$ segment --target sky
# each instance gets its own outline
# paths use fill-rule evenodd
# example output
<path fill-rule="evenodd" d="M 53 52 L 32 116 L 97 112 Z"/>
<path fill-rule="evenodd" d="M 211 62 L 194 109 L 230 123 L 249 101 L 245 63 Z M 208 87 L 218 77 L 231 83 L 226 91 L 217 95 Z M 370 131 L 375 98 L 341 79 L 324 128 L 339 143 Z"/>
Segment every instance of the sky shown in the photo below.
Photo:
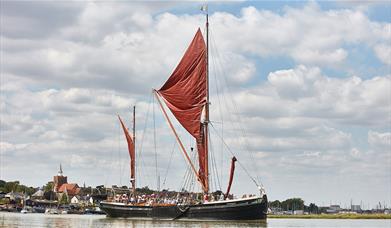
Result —
<path fill-rule="evenodd" d="M 232 2 L 209 2 L 210 42 L 211 158 L 212 190 L 226 190 L 231 156 L 235 155 L 239 159 L 231 192 L 240 196 L 245 193 L 258 193 L 252 178 L 264 186 L 270 200 L 282 200 L 292 197 L 302 197 L 306 204 L 313 202 L 319 205 L 339 204 L 346 207 L 351 203 L 373 208 L 379 203 L 391 206 L 391 5 L 389 1 L 319 1 L 234 1 Z M 0 179 L 8 181 L 17 180 L 29 186 L 42 186 L 52 179 L 61 164 L 68 181 L 88 186 L 105 185 L 129 185 L 129 157 L 117 117 L 120 114 L 131 129 L 131 106 L 136 105 L 137 185 L 178 190 L 184 186 L 188 167 L 151 91 L 160 88 L 176 66 L 198 28 L 205 34 L 205 15 L 199 10 L 204 2 L 126 2 L 99 1 L 95 2 L 73 1 L 1 1 L 0 52 Z M 173 120 L 186 149 L 194 146 L 194 140 Z M 199 186 L 193 185 L 191 190 L 200 190 Z"/>

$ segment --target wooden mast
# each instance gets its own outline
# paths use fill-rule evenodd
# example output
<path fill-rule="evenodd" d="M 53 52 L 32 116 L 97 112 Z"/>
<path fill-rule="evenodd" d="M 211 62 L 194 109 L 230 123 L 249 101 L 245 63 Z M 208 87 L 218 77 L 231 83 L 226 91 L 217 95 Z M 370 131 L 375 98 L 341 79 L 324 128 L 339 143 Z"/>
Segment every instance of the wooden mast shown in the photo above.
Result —
<path fill-rule="evenodd" d="M 136 133 L 135 131 L 136 127 L 135 116 L 135 112 L 136 106 L 133 106 L 133 147 L 135 155 L 134 156 L 134 160 L 136 160 Z M 131 170 L 134 170 L 133 176 L 135 177 L 133 178 L 131 178 L 132 188 L 133 196 L 135 196 L 136 190 L 136 178 L 135 167 L 131 167 Z M 136 161 L 135 161 L 131 164 L 134 166 Z"/>
<path fill-rule="evenodd" d="M 206 4 L 206 83 L 207 99 L 205 107 L 205 120 L 204 125 L 205 129 L 204 134 L 205 132 L 204 138 L 205 136 L 205 182 L 206 184 L 205 189 L 205 193 L 208 194 L 209 190 L 209 169 L 208 165 L 209 161 L 208 156 L 208 134 L 209 114 L 209 36 L 209 32 L 208 11 L 208 7 Z"/>

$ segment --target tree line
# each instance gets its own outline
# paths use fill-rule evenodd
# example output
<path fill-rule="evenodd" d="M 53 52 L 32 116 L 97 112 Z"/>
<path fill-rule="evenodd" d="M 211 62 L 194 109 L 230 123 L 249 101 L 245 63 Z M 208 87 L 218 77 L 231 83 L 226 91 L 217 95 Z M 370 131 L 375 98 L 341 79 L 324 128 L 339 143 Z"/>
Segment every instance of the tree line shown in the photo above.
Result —
<path fill-rule="evenodd" d="M 317 214 L 322 213 L 324 209 L 319 207 L 316 204 L 312 203 L 308 204 L 310 205 L 305 205 L 303 199 L 299 198 L 291 198 L 283 201 L 276 200 L 274 201 L 269 201 L 269 208 L 276 210 L 285 211 L 293 211 L 302 210 L 311 214 Z"/>
<path fill-rule="evenodd" d="M 6 192 L 4 193 L 15 192 L 24 193 L 28 195 L 30 195 L 34 193 L 36 189 L 34 187 L 30 187 L 20 184 L 20 182 L 18 181 L 13 181 L 7 182 L 3 180 L 0 180 L 0 192 Z"/>

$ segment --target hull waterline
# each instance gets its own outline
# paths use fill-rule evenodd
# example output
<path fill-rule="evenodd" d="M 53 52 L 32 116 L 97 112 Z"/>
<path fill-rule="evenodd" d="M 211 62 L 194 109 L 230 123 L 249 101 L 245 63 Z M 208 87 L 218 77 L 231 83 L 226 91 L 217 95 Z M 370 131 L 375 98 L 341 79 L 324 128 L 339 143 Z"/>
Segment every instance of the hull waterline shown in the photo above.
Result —
<path fill-rule="evenodd" d="M 263 197 L 255 197 L 246 199 L 211 202 L 209 203 L 194 205 L 181 205 L 159 206 L 141 206 L 129 205 L 121 203 L 105 202 L 101 202 L 100 206 L 101 210 L 105 211 L 108 217 L 142 218 L 153 219 L 184 220 L 262 220 L 266 220 L 267 208 L 267 198 L 265 194 Z"/>

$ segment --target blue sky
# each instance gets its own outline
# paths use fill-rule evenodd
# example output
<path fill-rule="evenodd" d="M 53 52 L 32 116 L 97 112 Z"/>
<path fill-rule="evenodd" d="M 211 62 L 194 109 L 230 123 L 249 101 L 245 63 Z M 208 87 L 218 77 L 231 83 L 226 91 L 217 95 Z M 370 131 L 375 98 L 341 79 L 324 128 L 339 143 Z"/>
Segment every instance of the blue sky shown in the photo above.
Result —
<path fill-rule="evenodd" d="M 217 185 L 217 178 L 213 179 L 216 190 L 226 188 L 231 153 L 223 147 L 218 135 L 223 126 L 225 140 L 252 176 L 260 178 L 270 198 L 283 200 L 289 197 L 301 197 L 308 203 L 327 204 L 331 202 L 344 204 L 364 202 L 373 206 L 384 201 L 391 206 L 391 75 L 391 6 L 390 2 L 272 1 L 245 1 L 241 2 L 213 2 L 209 4 L 211 32 L 211 111 L 217 132 L 210 133 L 221 187 Z M 90 185 L 128 184 L 128 160 L 125 143 L 115 114 L 129 117 L 129 107 L 136 104 L 140 151 L 139 184 L 156 188 L 152 112 L 155 106 L 159 165 L 158 172 L 162 180 L 167 172 L 166 188 L 179 189 L 187 167 L 157 106 L 151 103 L 151 88 L 159 88 L 174 69 L 198 27 L 204 28 L 205 19 L 199 9 L 203 2 L 19 2 L 1 1 L 1 98 L 0 179 L 16 180 L 35 186 L 43 185 L 52 178 L 61 163 L 70 181 Z M 256 188 L 243 170 L 238 167 L 232 191 L 238 195 L 257 192 Z M 190 137 L 177 126 L 187 148 L 195 144 Z"/>

